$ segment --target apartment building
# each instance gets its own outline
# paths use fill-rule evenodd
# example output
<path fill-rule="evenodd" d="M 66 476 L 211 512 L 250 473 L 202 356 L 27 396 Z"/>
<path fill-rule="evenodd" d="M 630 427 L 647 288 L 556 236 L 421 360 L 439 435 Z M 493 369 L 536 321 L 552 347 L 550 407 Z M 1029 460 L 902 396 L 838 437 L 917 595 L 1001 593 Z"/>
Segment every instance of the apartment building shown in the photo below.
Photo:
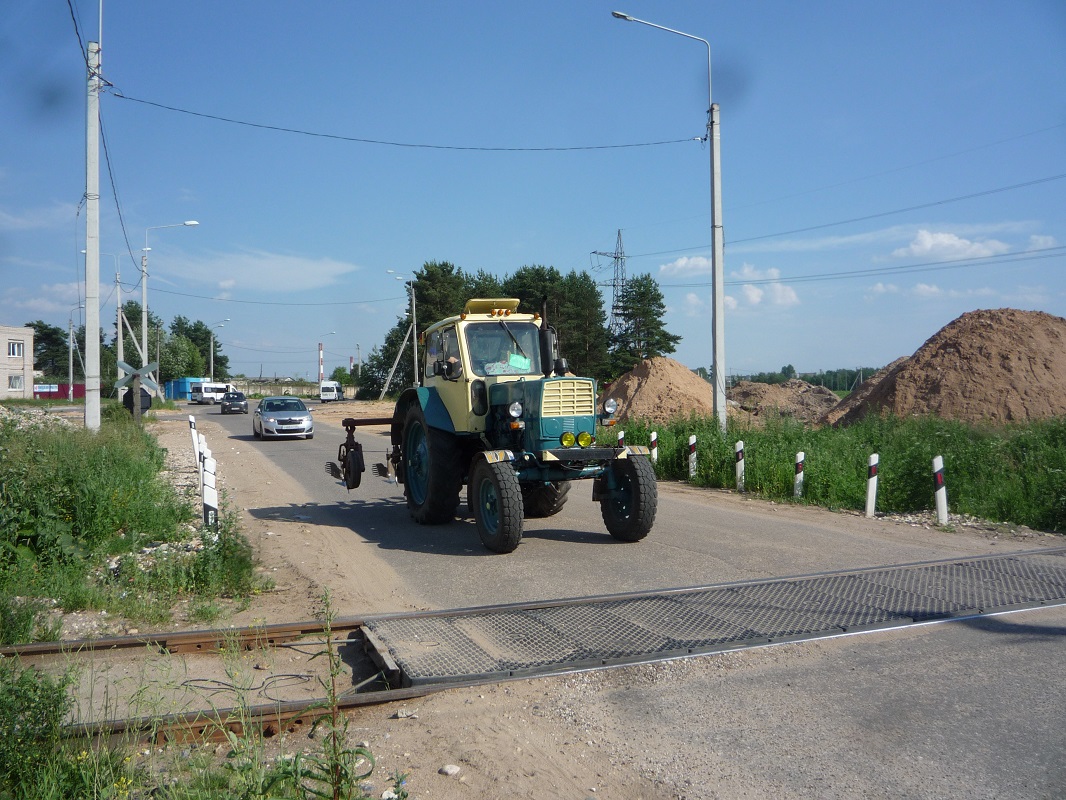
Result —
<path fill-rule="evenodd" d="M 7 399 L 25 399 L 33 397 L 34 329 L 29 327 L 13 327 L 0 325 L 0 340 L 3 344 L 6 355 L 0 355 L 0 401 Z"/>

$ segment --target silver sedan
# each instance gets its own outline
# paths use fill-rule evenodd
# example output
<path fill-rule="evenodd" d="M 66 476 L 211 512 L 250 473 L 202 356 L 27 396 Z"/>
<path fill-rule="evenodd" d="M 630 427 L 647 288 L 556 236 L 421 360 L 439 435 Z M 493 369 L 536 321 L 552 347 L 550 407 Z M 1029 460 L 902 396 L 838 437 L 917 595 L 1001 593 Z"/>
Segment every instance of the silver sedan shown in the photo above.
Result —
<path fill-rule="evenodd" d="M 310 410 L 299 398 L 284 396 L 262 398 L 254 413 L 252 423 L 253 435 L 258 438 L 300 437 L 312 440 L 314 431 L 313 418 Z"/>

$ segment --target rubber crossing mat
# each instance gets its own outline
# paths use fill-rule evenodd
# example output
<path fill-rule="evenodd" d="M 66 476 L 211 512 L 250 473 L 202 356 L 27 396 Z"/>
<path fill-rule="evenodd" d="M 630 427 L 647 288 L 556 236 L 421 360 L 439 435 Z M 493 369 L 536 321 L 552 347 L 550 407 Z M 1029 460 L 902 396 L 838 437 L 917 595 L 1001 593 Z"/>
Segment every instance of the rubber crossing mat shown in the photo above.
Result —
<path fill-rule="evenodd" d="M 370 618 L 363 623 L 379 651 L 384 648 L 397 669 L 403 686 L 531 676 L 610 665 L 646 662 L 793 641 L 1066 603 L 1066 547 L 1048 550 L 705 587 L 431 613 Z"/>

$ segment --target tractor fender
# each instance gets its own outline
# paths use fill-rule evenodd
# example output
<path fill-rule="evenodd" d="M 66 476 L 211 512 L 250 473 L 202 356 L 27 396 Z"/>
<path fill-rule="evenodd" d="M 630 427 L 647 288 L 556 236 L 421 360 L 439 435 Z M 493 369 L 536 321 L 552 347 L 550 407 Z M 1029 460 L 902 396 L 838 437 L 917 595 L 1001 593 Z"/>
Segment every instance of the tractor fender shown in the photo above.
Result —
<path fill-rule="evenodd" d="M 393 444 L 399 444 L 402 440 L 402 430 L 408 407 L 416 402 L 420 405 L 426 418 L 426 423 L 429 427 L 455 434 L 455 429 L 449 413 L 435 388 L 418 387 L 406 389 L 398 398 L 394 414 L 392 429 L 392 438 Z"/>

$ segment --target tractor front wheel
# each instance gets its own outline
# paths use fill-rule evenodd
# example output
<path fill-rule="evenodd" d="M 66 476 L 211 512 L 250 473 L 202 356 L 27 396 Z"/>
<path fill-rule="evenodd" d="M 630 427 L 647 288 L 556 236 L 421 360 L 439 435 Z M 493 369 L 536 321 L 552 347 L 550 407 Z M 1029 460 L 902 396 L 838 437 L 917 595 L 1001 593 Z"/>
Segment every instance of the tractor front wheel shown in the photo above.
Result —
<path fill-rule="evenodd" d="M 616 460 L 609 466 L 610 474 L 606 476 L 606 490 L 600 498 L 602 516 L 609 533 L 616 539 L 626 542 L 635 542 L 645 538 L 653 526 L 657 508 L 657 486 L 654 468 L 646 458 L 639 456 L 630 456 L 629 458 Z"/>
<path fill-rule="evenodd" d="M 508 463 L 491 463 L 479 458 L 473 469 L 468 487 L 475 523 L 482 542 L 489 549 L 498 553 L 509 553 L 515 550 L 521 541 L 523 525 L 523 502 L 520 482 L 512 466 Z"/>

